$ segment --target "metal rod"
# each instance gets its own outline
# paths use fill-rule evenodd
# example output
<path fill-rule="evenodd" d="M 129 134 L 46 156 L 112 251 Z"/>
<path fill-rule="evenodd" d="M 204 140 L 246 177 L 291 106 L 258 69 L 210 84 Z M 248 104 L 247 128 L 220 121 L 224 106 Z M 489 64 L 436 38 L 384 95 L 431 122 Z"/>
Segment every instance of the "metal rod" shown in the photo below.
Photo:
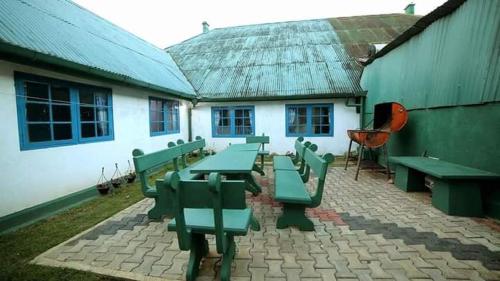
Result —
<path fill-rule="evenodd" d="M 363 152 L 364 146 L 364 144 L 361 144 L 359 150 L 357 165 L 357 168 L 355 178 L 356 182 L 358 179 L 358 178 L 360 167 L 361 160 Z"/>
<path fill-rule="evenodd" d="M 345 166 L 344 170 L 347 170 L 348 163 L 350 155 L 351 148 L 353 140 L 351 139 L 349 143 L 349 147 L 347 153 L 346 159 Z"/>
<path fill-rule="evenodd" d="M 390 169 L 389 165 L 388 154 L 388 149 L 386 144 L 383 145 L 384 154 L 386 162 L 387 176 L 389 181 L 391 178 Z"/>

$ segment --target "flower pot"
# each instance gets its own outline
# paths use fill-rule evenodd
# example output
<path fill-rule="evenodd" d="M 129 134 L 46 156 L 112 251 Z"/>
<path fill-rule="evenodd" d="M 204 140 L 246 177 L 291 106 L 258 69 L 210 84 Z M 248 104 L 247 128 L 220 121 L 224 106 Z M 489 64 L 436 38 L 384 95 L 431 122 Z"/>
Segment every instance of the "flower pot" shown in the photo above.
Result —
<path fill-rule="evenodd" d="M 116 188 L 120 187 L 122 182 L 120 179 L 113 179 L 112 182 L 113 187 Z"/>
<path fill-rule="evenodd" d="M 135 181 L 134 180 L 136 179 L 136 174 L 134 173 L 129 173 L 126 177 L 126 179 L 127 183 L 131 183 Z"/>
<path fill-rule="evenodd" d="M 97 187 L 97 189 L 101 195 L 105 195 L 109 193 L 110 188 L 108 184 L 106 184 L 102 183 L 104 184 L 99 184 L 95 187 Z"/>

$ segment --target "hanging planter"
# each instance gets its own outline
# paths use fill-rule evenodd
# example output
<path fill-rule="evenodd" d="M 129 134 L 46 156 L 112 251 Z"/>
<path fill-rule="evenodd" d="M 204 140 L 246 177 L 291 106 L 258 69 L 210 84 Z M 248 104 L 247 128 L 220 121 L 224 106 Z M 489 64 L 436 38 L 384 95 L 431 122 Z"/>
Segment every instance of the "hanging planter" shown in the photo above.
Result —
<path fill-rule="evenodd" d="M 136 177 L 136 173 L 132 170 L 131 165 L 129 159 L 128 161 L 128 166 L 127 175 L 125 176 L 127 183 L 131 183 L 135 181 Z"/>
<path fill-rule="evenodd" d="M 111 178 L 111 184 L 112 184 L 114 188 L 116 188 L 120 187 L 125 180 L 123 178 L 122 174 L 120 173 L 120 169 L 118 169 L 118 163 L 115 163 L 115 168 L 116 166 L 115 172 L 114 172 L 112 177 Z"/>
<path fill-rule="evenodd" d="M 113 187 L 111 183 L 107 180 L 104 174 L 104 167 L 102 167 L 102 170 L 100 178 L 98 180 L 96 187 L 98 191 L 101 195 L 105 195 L 111 192 L 112 192 Z"/>

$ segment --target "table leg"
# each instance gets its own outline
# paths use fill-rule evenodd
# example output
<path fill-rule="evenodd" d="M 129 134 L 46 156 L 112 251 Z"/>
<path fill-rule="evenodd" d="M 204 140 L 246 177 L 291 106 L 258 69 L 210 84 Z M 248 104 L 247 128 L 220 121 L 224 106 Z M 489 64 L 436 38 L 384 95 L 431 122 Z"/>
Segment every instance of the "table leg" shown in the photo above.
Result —
<path fill-rule="evenodd" d="M 266 175 L 265 174 L 263 170 L 264 169 L 260 167 L 256 164 L 254 164 L 252 170 L 257 172 L 262 176 Z"/>
<path fill-rule="evenodd" d="M 253 214 L 252 215 L 250 225 L 251 225 L 251 229 L 255 231 L 260 231 L 261 227 L 260 228 L 260 224 Z"/>
<path fill-rule="evenodd" d="M 261 187 L 255 180 L 251 173 L 249 174 L 244 174 L 243 176 L 245 180 L 246 180 L 248 185 L 248 189 L 253 195 L 257 195 L 262 192 L 262 188 Z"/>

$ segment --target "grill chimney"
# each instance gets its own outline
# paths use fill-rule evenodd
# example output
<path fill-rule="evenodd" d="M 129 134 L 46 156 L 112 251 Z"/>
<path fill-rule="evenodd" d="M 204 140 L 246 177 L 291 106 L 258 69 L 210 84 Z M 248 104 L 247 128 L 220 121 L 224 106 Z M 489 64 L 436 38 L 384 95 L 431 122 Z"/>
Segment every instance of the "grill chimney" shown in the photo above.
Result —
<path fill-rule="evenodd" d="M 415 3 L 411 2 L 413 3 L 410 3 L 406 6 L 404 10 L 405 12 L 405 14 L 412 15 L 414 15 L 415 9 Z"/>
<path fill-rule="evenodd" d="M 203 29 L 203 33 L 205 33 L 209 32 L 209 24 L 205 21 L 202 22 Z"/>

